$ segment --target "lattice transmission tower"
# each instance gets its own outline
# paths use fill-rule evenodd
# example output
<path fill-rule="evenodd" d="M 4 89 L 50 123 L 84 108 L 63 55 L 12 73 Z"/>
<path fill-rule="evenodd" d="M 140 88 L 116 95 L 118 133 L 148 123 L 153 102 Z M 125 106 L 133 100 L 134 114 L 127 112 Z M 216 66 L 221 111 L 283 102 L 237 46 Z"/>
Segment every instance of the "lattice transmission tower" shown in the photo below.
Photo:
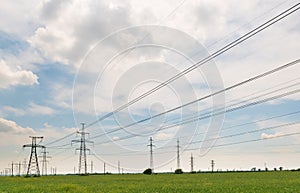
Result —
<path fill-rule="evenodd" d="M 23 145 L 23 148 L 28 147 L 32 148 L 31 149 L 31 152 L 26 175 L 29 176 L 29 175 L 40 176 L 39 164 L 38 159 L 37 152 L 37 148 L 45 148 L 45 146 L 41 145 L 39 145 L 43 139 L 43 137 L 31 136 L 29 137 L 32 139 L 32 143 L 30 144 Z M 41 140 L 38 142 L 37 144 L 37 140 Z"/>
<path fill-rule="evenodd" d="M 41 162 L 42 164 L 42 175 L 47 175 L 47 163 L 50 162 L 46 159 L 51 158 L 51 157 L 46 154 L 48 154 L 50 153 L 46 151 L 46 147 L 45 146 L 42 150 L 40 158 L 42 158 Z"/>
<path fill-rule="evenodd" d="M 150 138 L 150 144 L 148 145 L 150 148 L 150 168 L 152 171 L 152 173 L 154 173 L 154 169 L 153 154 L 153 147 L 155 147 L 155 145 L 153 145 L 153 140 L 151 136 Z"/>
<path fill-rule="evenodd" d="M 80 148 L 76 148 L 76 153 L 77 151 L 81 152 L 79 154 L 78 173 L 79 174 L 87 175 L 87 157 L 86 153 L 87 151 L 90 152 L 90 149 L 86 147 L 86 143 L 93 143 L 93 142 L 86 139 L 86 137 L 89 133 L 85 131 L 85 125 L 84 123 L 80 123 L 82 124 L 82 128 L 81 131 L 77 131 L 77 134 L 81 135 L 79 140 L 72 140 L 71 144 L 76 143 L 80 143 Z"/>

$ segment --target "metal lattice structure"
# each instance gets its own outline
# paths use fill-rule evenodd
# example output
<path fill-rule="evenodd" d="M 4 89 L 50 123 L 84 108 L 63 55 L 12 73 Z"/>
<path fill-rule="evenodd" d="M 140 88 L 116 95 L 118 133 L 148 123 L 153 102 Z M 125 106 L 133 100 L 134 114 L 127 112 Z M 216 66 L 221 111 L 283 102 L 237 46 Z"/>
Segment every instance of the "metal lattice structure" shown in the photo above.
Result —
<path fill-rule="evenodd" d="M 152 170 L 152 174 L 154 172 L 154 168 L 153 157 L 153 147 L 156 145 L 153 145 L 153 140 L 151 136 L 150 139 L 150 144 L 148 145 L 150 148 L 150 169 Z"/>
<path fill-rule="evenodd" d="M 45 146 L 41 145 L 39 145 L 40 142 L 42 141 L 43 137 L 30 136 L 31 140 L 32 138 L 32 143 L 30 144 L 23 145 L 23 148 L 28 147 L 29 147 L 31 148 L 31 152 L 26 175 L 29 176 L 29 175 L 40 176 L 39 164 L 38 159 L 37 152 L 37 148 L 45 148 Z M 39 143 L 37 143 L 37 140 L 40 140 Z"/>
<path fill-rule="evenodd" d="M 82 124 L 82 128 L 81 131 L 77 131 L 77 134 L 81 135 L 79 140 L 72 140 L 71 144 L 76 143 L 80 143 L 80 147 L 78 148 L 76 148 L 76 153 L 77 151 L 81 152 L 79 154 L 78 173 L 79 174 L 88 175 L 87 168 L 87 155 L 86 153 L 87 151 L 90 152 L 90 149 L 86 147 L 86 143 L 93 143 L 93 142 L 86 139 L 86 137 L 89 133 L 85 131 L 85 125 L 84 123 L 80 123 Z"/>
<path fill-rule="evenodd" d="M 177 151 L 177 169 L 180 169 L 180 150 L 179 139 L 177 139 L 177 147 L 176 145 Z"/>
<path fill-rule="evenodd" d="M 191 152 L 190 162 L 191 168 L 191 172 L 195 171 L 194 170 L 194 158 L 192 153 Z"/>
<path fill-rule="evenodd" d="M 52 157 L 46 155 L 50 153 L 46 151 L 46 147 L 43 147 L 43 149 L 41 153 L 41 156 L 38 156 L 42 158 L 41 162 L 42 164 L 42 175 L 47 175 L 47 165 L 48 161 L 47 159 Z"/>

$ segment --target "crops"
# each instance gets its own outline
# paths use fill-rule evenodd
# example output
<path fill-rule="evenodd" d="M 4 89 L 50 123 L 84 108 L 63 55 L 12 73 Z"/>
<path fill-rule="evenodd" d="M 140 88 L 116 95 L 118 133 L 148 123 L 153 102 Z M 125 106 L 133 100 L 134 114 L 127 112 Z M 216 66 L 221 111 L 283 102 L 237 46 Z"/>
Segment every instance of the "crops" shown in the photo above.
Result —
<path fill-rule="evenodd" d="M 226 192 L 230 193 L 237 192 L 252 192 L 261 192 L 265 193 L 270 192 L 278 192 L 282 193 L 287 192 L 300 192 L 300 172 L 291 172 L 286 171 L 282 172 L 245 172 L 223 173 L 210 173 L 188 174 L 181 174 L 177 175 L 173 174 L 163 174 L 147 175 L 137 174 L 115 175 L 110 175 L 70 176 L 50 176 L 23 178 L 25 177 L 0 177 L 0 193 L 8 192 L 29 193 L 55 192 L 59 193 L 66 192 L 78 193 L 93 192 L 152 192 L 207 192 Z"/>

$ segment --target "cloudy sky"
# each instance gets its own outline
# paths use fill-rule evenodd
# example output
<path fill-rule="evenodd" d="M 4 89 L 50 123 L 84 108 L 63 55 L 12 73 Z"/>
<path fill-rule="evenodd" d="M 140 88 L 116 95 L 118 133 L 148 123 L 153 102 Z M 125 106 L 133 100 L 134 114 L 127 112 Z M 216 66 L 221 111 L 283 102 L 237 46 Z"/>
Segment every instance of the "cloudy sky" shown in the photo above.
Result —
<path fill-rule="evenodd" d="M 42 143 L 48 147 L 50 159 L 49 167 L 57 167 L 59 172 L 73 172 L 74 168 L 78 169 L 78 155 L 75 151 L 79 144 L 71 144 L 71 140 L 76 140 L 79 136 L 74 133 L 81 128 L 81 123 L 86 123 L 89 139 L 94 144 L 88 144 L 91 151 L 87 162 L 94 161 L 94 171 L 103 172 L 103 162 L 107 163 L 107 171 L 117 172 L 117 162 L 128 172 L 142 171 L 149 166 L 149 138 L 154 137 L 154 165 L 156 171 L 169 171 L 176 168 L 176 139 L 180 141 L 181 168 L 185 171 L 190 171 L 190 154 L 195 156 L 195 170 L 208 170 L 212 159 L 216 162 L 215 168 L 224 169 L 244 169 L 269 167 L 298 168 L 300 155 L 299 114 L 299 76 L 300 68 L 298 63 L 259 79 L 177 110 L 131 126 L 128 125 L 195 100 L 291 62 L 299 60 L 300 12 L 297 11 L 238 45 L 160 89 L 99 122 L 98 119 L 133 100 L 233 41 L 287 9 L 298 3 L 294 0 L 262 0 L 230 1 L 210 0 L 143 1 L 133 0 L 124 1 L 70 0 L 13 1 L 5 0 L 0 2 L 0 146 L 0 171 L 6 170 L 11 162 L 28 161 L 30 149 L 22 149 L 22 145 L 31 143 L 29 136 L 44 136 Z M 181 121 L 194 120 L 197 116 L 201 119 L 181 124 Z"/>

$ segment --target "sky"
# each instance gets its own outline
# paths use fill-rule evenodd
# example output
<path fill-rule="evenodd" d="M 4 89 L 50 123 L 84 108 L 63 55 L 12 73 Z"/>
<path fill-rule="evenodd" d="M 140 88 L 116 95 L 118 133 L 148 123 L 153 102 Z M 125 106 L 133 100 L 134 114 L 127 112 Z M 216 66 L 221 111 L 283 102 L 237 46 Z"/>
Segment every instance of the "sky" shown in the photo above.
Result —
<path fill-rule="evenodd" d="M 177 167 L 176 144 L 179 139 L 180 167 L 185 171 L 190 171 L 190 156 L 194 156 L 194 169 L 203 171 L 211 170 L 210 161 L 215 160 L 215 169 L 224 170 L 249 170 L 254 167 L 264 169 L 266 165 L 270 169 L 281 167 L 288 169 L 299 168 L 300 146 L 299 120 L 300 114 L 299 74 L 300 70 L 298 62 L 285 68 L 237 87 L 168 113 L 152 118 L 153 116 L 190 102 L 299 59 L 300 11 L 295 12 L 248 39 L 162 87 L 156 91 L 137 101 L 135 99 L 212 54 L 287 9 L 298 3 L 294 0 L 246 0 L 242 2 L 235 0 L 172 0 L 161 1 L 115 0 L 104 1 L 90 0 L 86 1 L 74 0 L 9 1 L 5 0 L 0 2 L 0 146 L 0 171 L 5 171 L 11 163 L 28 162 L 30 149 L 21 147 L 32 142 L 29 136 L 44 136 L 40 144 L 46 146 L 49 153 L 48 173 L 55 167 L 58 173 L 72 173 L 78 170 L 78 144 L 70 142 L 79 139 L 80 135 L 75 133 L 82 128 L 81 123 L 85 123 L 88 143 L 88 171 L 92 160 L 94 172 L 103 172 L 103 164 L 106 163 L 106 171 L 114 173 L 118 172 L 118 161 L 125 172 L 140 172 L 149 167 L 149 138 L 153 137 L 153 148 L 154 170 L 158 172 L 174 171 Z M 111 112 L 110 116 L 100 121 L 97 120 Z"/>

